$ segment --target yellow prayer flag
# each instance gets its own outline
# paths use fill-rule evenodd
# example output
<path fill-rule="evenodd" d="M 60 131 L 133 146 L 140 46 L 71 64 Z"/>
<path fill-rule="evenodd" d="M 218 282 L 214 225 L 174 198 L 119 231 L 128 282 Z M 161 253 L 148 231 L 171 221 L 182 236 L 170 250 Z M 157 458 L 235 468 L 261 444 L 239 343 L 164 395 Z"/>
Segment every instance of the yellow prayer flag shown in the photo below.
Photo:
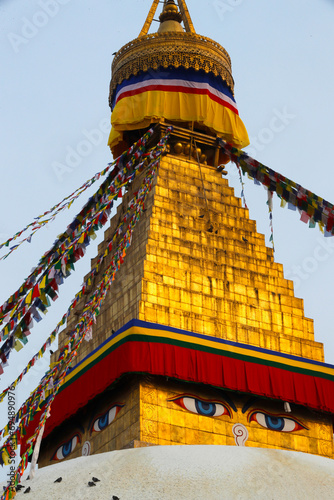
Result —
<path fill-rule="evenodd" d="M 18 341 L 20 340 L 16 340 L 14 348 L 18 353 L 23 347 L 23 346 L 21 342 Z"/>
<path fill-rule="evenodd" d="M 45 293 L 40 293 L 40 297 L 39 297 L 43 304 L 48 307 L 49 304 L 48 303 L 47 298 Z M 45 311 L 42 312 L 45 313 Z"/>
<path fill-rule="evenodd" d="M 32 291 L 31 289 L 27 296 L 25 300 L 25 303 L 29 305 L 31 304 L 32 300 L 33 289 Z"/>
<path fill-rule="evenodd" d="M 46 285 L 46 280 L 47 276 L 45 275 L 42 280 L 39 286 L 40 289 L 44 289 Z"/>
<path fill-rule="evenodd" d="M 313 216 L 315 212 L 315 208 L 313 206 L 309 205 L 308 205 L 307 209 L 307 213 L 310 217 L 314 217 Z"/>
<path fill-rule="evenodd" d="M 78 243 L 84 243 L 85 235 L 85 233 L 83 233 L 80 238 L 79 237 Z"/>
<path fill-rule="evenodd" d="M 278 196 L 282 196 L 283 192 L 283 187 L 278 184 L 277 184 L 276 188 L 276 192 Z"/>
<path fill-rule="evenodd" d="M 11 458 L 8 453 L 7 450 L 3 450 L 2 453 L 2 459 L 5 466 L 10 465 L 11 461 Z"/>

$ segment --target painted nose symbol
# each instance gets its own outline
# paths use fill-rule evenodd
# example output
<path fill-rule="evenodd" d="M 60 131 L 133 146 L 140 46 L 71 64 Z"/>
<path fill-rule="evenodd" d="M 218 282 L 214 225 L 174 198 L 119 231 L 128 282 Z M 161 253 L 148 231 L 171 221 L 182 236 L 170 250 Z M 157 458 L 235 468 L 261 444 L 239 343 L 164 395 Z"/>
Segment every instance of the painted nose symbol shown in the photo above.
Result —
<path fill-rule="evenodd" d="M 89 456 L 91 452 L 91 445 L 89 441 L 86 441 L 83 446 L 82 449 L 82 456 Z"/>
<path fill-rule="evenodd" d="M 233 426 L 232 431 L 234 436 L 235 442 L 237 446 L 245 446 L 245 444 L 249 436 L 249 434 L 247 428 L 242 424 L 238 423 Z"/>

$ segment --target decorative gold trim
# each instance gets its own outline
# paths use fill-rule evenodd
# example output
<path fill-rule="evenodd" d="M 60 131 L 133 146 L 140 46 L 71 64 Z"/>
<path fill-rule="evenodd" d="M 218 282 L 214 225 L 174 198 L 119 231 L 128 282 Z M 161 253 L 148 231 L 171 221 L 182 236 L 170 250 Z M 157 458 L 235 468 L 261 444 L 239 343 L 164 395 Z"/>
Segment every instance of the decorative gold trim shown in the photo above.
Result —
<path fill-rule="evenodd" d="M 196 70 L 203 70 L 207 73 L 211 72 L 216 76 L 220 75 L 232 91 L 234 90 L 234 82 L 231 70 L 231 60 L 226 50 L 219 44 L 209 38 L 193 33 L 164 32 L 146 35 L 136 39 L 123 46 L 115 56 L 112 65 L 112 78 L 110 86 L 110 90 L 109 103 L 111 104 L 113 92 L 117 84 L 133 75 L 137 75 L 141 71 L 155 70 L 159 67 L 167 68 L 171 66 L 177 68 L 182 66 L 187 69 L 192 68 Z"/>

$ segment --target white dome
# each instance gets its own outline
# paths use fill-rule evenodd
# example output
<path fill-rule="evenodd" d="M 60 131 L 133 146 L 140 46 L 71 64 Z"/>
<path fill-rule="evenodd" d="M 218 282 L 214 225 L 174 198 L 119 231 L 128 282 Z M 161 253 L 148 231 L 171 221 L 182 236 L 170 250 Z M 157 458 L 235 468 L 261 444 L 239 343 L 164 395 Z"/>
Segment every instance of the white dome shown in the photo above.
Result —
<path fill-rule="evenodd" d="M 304 499 L 334 498 L 334 460 L 308 454 L 280 450 L 230 446 L 209 446 L 161 446 L 115 451 L 87 457 L 82 457 L 40 469 L 32 481 L 22 481 L 25 487 L 31 486 L 30 497 L 39 500 L 63 500 L 67 498 L 74 500 L 96 499 L 103 500 L 111 500 L 113 495 L 122 500 L 187 500 L 208 499 L 212 500 L 231 499 Z M 88 487 L 88 481 L 92 481 L 92 476 L 101 480 L 93 487 Z M 25 498 L 22 489 L 16 498 Z M 62 476 L 62 480 L 59 484 L 53 481 Z"/>

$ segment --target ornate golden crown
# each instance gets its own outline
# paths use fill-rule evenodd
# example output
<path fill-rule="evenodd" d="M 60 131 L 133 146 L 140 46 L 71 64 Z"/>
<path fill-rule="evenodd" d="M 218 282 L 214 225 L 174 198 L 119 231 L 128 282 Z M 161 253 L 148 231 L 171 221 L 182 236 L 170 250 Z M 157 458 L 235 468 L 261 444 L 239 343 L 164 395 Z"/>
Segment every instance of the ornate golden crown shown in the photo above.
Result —
<path fill-rule="evenodd" d="M 152 12 L 153 5 L 140 36 L 122 47 L 115 56 L 112 65 L 112 78 L 110 86 L 109 104 L 111 104 L 114 89 L 119 84 L 133 75 L 137 75 L 141 71 L 155 70 L 160 67 L 167 68 L 171 66 L 177 68 L 182 67 L 186 69 L 192 68 L 196 70 L 203 70 L 207 73 L 211 72 L 216 76 L 220 76 L 226 83 L 233 93 L 234 89 L 234 82 L 231 69 L 231 60 L 227 52 L 221 45 L 209 38 L 196 34 L 190 19 L 187 19 L 188 12 L 181 9 L 181 14 L 172 9 L 172 5 L 177 8 L 172 0 L 168 0 L 165 5 L 164 12 L 160 15 L 161 25 L 158 33 L 146 34 L 153 18 Z M 182 15 L 187 31 L 184 32 L 178 20 Z M 164 31 L 163 24 L 168 23 L 175 23 L 170 27 L 171 31 Z M 179 2 L 180 8 L 185 4 Z"/>

